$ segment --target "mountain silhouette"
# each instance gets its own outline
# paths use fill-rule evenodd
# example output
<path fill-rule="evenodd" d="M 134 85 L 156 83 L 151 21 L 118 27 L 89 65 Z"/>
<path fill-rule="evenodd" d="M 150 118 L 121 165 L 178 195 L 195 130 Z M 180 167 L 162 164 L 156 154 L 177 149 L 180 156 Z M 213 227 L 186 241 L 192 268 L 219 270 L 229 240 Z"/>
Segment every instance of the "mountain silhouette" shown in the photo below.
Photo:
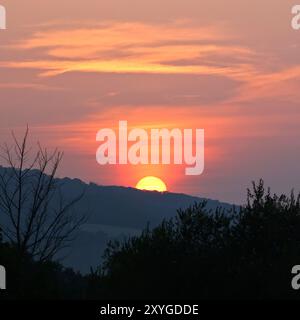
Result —
<path fill-rule="evenodd" d="M 233 206 L 232 205 L 213 200 L 176 193 L 167 192 L 163 193 L 150 191 L 143 191 L 128 187 L 114 186 L 104 186 L 93 183 L 88 184 L 78 179 L 65 178 L 56 179 L 61 186 L 61 191 L 64 198 L 68 201 L 84 192 L 82 199 L 75 205 L 74 210 L 77 212 L 85 212 L 87 216 L 86 223 L 82 226 L 75 239 L 70 243 L 70 247 L 63 250 L 58 257 L 61 263 L 76 270 L 86 273 L 90 271 L 90 267 L 97 267 L 101 261 L 101 257 L 108 241 L 114 239 L 122 239 L 127 236 L 139 234 L 148 224 L 150 228 L 157 226 L 164 219 L 168 219 L 174 217 L 179 208 L 184 209 L 196 202 L 207 200 L 207 208 L 214 209 L 221 206 L 224 208 Z M 0 167 L 0 170 L 12 170 L 9 168 Z M 2 218 L 1 223 L 6 223 Z"/>
<path fill-rule="evenodd" d="M 68 266 L 85 273 L 89 271 L 91 266 L 97 266 L 101 261 L 101 256 L 105 248 L 108 241 L 112 239 L 122 239 L 127 236 L 139 234 L 149 223 L 149 227 L 155 227 L 165 219 L 175 217 L 177 209 L 181 208 L 183 209 L 196 202 L 207 200 L 207 207 L 213 209 L 220 206 L 225 207 L 231 207 L 231 205 L 214 200 L 191 196 L 184 194 L 166 192 L 164 193 L 138 190 L 133 188 L 116 186 L 103 186 L 92 183 L 86 184 L 78 179 L 65 178 L 60 180 L 63 186 L 63 193 L 69 197 L 76 196 L 84 188 L 85 194 L 83 198 L 76 206 L 78 210 L 84 210 L 88 212 L 88 220 L 82 227 L 77 237 L 65 253 L 63 263 Z"/>

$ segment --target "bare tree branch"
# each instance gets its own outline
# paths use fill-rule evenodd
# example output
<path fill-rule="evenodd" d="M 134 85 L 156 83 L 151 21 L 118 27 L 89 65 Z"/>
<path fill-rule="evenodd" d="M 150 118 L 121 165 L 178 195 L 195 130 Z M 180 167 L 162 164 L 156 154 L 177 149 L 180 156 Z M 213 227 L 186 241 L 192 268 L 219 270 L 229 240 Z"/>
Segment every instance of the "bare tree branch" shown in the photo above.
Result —
<path fill-rule="evenodd" d="M 63 153 L 55 149 L 52 153 L 38 143 L 37 150 L 32 156 L 32 149 L 27 146 L 28 142 L 29 128 L 27 127 L 24 135 L 20 143 L 12 131 L 13 142 L 13 146 L 9 146 L 5 143 L 0 149 L 0 157 L 4 162 L 7 167 L 0 169 L 0 217 L 1 229 L 5 237 L 16 246 L 21 254 L 29 253 L 36 259 L 42 261 L 52 259 L 57 252 L 68 245 L 73 238 L 74 234 L 85 221 L 85 215 L 77 216 L 74 211 L 75 204 L 82 199 L 84 192 L 83 192 L 73 199 L 65 201 L 61 191 L 61 185 L 55 177 L 63 156 Z"/>

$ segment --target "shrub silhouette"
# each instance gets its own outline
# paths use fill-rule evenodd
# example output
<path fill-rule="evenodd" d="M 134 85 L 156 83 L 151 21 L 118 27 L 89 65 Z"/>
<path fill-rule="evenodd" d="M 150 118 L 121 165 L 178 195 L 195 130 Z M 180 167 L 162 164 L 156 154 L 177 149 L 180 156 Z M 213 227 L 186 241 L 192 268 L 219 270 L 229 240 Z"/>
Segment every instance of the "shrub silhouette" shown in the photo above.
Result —
<path fill-rule="evenodd" d="M 20 257 L 18 248 L 6 243 L 0 243 L 0 262 L 6 267 L 7 273 L 7 290 L 1 293 L 0 299 L 80 299 L 84 298 L 84 294 L 85 280 L 80 274 L 76 273 L 71 269 L 65 269 L 62 265 L 57 262 L 48 261 L 42 262 L 33 260 L 29 255 Z"/>
<path fill-rule="evenodd" d="M 116 298 L 232 298 L 295 298 L 296 294 L 291 287 L 291 269 L 293 265 L 300 263 L 300 213 L 299 196 L 271 195 L 270 190 L 265 190 L 262 179 L 258 184 L 253 183 L 253 189 L 248 191 L 247 202 L 245 206 L 226 211 L 220 207 L 213 212 L 207 209 L 205 202 L 196 204 L 184 211 L 179 210 L 176 218 L 164 222 L 153 230 L 145 229 L 141 236 L 129 238 L 123 242 L 111 242 L 105 253 L 105 260 L 102 271 L 105 276 L 106 295 Z"/>
<path fill-rule="evenodd" d="M 159 226 L 151 230 L 148 226 L 140 236 L 131 237 L 120 242 L 110 242 L 104 254 L 104 263 L 96 270 L 91 270 L 89 275 L 83 276 L 70 269 L 66 269 L 56 262 L 38 262 L 28 255 L 19 262 L 16 248 L 10 244 L 0 242 L 0 263 L 6 266 L 9 271 L 8 286 L 9 290 L 1 297 L 14 298 L 71 299 L 129 299 L 166 298 L 185 299 L 189 298 L 202 299 L 233 299 L 296 298 L 300 295 L 291 288 L 292 275 L 291 270 L 293 266 L 300 263 L 300 197 L 293 194 L 277 196 L 264 188 L 262 179 L 249 190 L 245 206 L 228 209 L 219 208 L 213 211 L 207 209 L 205 202 L 197 203 L 185 210 L 179 210 L 175 218 L 163 221 Z"/>

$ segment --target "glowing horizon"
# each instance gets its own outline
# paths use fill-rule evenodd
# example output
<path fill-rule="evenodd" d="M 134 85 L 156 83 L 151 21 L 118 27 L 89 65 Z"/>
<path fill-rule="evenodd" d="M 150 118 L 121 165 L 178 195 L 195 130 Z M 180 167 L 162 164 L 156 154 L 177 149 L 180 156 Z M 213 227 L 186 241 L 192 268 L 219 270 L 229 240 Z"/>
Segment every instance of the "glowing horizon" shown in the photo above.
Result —
<path fill-rule="evenodd" d="M 8 28 L 0 33 L 0 52 L 1 144 L 9 140 L 9 134 L 12 129 L 20 136 L 28 123 L 31 130 L 32 142 L 38 141 L 50 148 L 57 147 L 66 153 L 59 174 L 105 185 L 135 186 L 140 177 L 151 176 L 160 177 L 173 191 L 238 203 L 245 196 L 243 191 L 254 179 L 263 178 L 278 192 L 300 187 L 299 156 L 298 148 L 300 131 L 299 87 L 300 77 L 299 33 L 291 28 L 291 8 L 294 2 L 289 0 L 275 5 L 273 0 L 253 0 L 250 8 L 245 2 L 234 0 L 222 1 L 216 0 L 206 1 L 188 0 L 183 2 L 165 1 L 163 9 L 159 0 L 149 2 L 133 1 L 134 11 L 120 0 L 106 2 L 94 0 L 74 3 L 70 0 L 55 0 L 42 4 L 35 0 L 29 0 L 24 3 L 14 0 L 1 0 L 8 13 Z M 147 129 L 156 128 L 205 128 L 205 171 L 200 177 L 185 177 L 183 166 L 163 165 L 99 167 L 95 159 L 97 147 L 95 136 L 100 128 L 114 128 L 120 119 L 126 119 L 131 126 Z"/>

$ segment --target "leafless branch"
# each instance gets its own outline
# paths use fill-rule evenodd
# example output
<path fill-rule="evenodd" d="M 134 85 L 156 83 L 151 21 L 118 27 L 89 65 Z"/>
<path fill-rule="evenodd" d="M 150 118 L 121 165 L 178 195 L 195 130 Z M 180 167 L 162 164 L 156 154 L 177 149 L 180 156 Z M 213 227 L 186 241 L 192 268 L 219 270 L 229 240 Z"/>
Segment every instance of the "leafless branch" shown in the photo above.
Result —
<path fill-rule="evenodd" d="M 9 146 L 5 143 L 0 149 L 0 157 L 5 164 L 5 168 L 0 169 L 0 226 L 4 236 L 18 248 L 21 254 L 29 253 L 35 258 L 41 261 L 52 259 L 57 252 L 68 245 L 73 238 L 75 233 L 85 220 L 85 215 L 77 216 L 74 211 L 75 205 L 83 196 L 83 192 L 73 199 L 66 201 L 63 198 L 59 181 L 55 177 L 63 156 L 63 153 L 55 149 L 52 153 L 38 143 L 37 150 L 32 156 L 32 149 L 27 147 L 29 131 L 28 126 L 23 137 L 20 142 L 14 133 L 12 133 L 13 141 L 13 145 Z"/>

